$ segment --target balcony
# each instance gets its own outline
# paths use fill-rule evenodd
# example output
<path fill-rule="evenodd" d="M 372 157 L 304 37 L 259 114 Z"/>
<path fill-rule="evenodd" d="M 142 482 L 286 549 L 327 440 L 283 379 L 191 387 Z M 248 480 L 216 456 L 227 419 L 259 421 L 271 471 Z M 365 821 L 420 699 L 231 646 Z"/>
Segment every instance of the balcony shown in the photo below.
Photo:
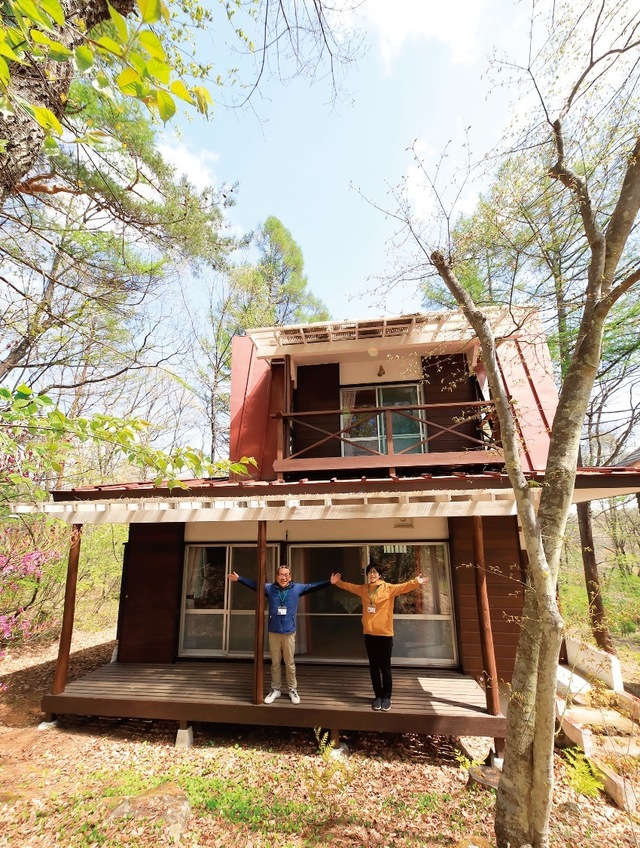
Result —
<path fill-rule="evenodd" d="M 377 407 L 364 407 L 291 413 L 275 413 L 273 417 L 279 420 L 277 451 L 274 470 L 281 479 L 284 475 L 347 470 L 385 470 L 394 477 L 399 469 L 413 469 L 412 473 L 447 468 L 462 468 L 471 466 L 502 465 L 503 459 L 494 405 L 485 401 Z"/>

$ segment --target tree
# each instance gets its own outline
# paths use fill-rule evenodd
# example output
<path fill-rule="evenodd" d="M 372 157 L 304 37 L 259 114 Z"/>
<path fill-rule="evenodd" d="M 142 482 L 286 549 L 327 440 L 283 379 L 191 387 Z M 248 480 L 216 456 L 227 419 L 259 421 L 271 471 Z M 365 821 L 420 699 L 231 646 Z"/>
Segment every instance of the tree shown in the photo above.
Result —
<path fill-rule="evenodd" d="M 270 215 L 256 234 L 254 240 L 258 248 L 257 261 L 232 266 L 216 276 L 209 290 L 207 308 L 202 316 L 195 315 L 190 304 L 184 303 L 190 318 L 194 342 L 189 346 L 192 353 L 189 371 L 185 376 L 192 386 L 200 402 L 203 416 L 209 425 L 211 457 L 225 456 L 228 447 L 229 384 L 231 369 L 231 345 L 233 336 L 250 327 L 328 320 L 328 312 L 325 306 L 311 291 L 305 274 L 302 250 L 282 223 Z"/>
<path fill-rule="evenodd" d="M 539 304 L 560 381 L 567 369 L 579 327 L 582 281 L 586 275 L 589 258 L 587 247 L 582 237 L 579 210 L 569 202 L 563 187 L 546 174 L 542 177 L 539 190 L 534 197 L 526 189 L 532 161 L 540 173 L 544 174 L 544 149 L 533 149 L 524 154 L 514 154 L 499 169 L 489 190 L 484 193 L 473 213 L 455 223 L 453 236 L 458 252 L 473 258 L 457 273 L 478 304 L 505 304 L 515 300 Z M 640 367 L 640 342 L 635 331 L 640 309 L 637 303 L 622 302 L 614 305 L 603 340 L 602 359 L 589 405 L 579 461 L 580 466 L 614 464 L 638 426 L 638 407 L 633 398 L 636 376 Z M 599 647 L 611 653 L 616 653 L 607 625 L 592 528 L 591 503 L 582 501 L 577 507 L 588 608 L 594 638 Z M 442 295 L 428 279 L 423 286 L 427 303 L 442 301 Z M 638 241 L 637 234 L 631 233 L 628 249 L 633 250 Z M 600 187 L 601 194 L 616 187 L 605 184 Z M 626 386 L 628 402 L 623 395 Z"/>
<path fill-rule="evenodd" d="M 308 288 L 308 279 L 304 272 L 304 261 L 301 249 L 279 219 L 270 215 L 256 234 L 256 241 L 259 252 L 259 259 L 255 269 L 255 280 L 248 290 L 257 294 L 258 312 L 263 311 L 264 316 L 259 325 L 279 325 L 327 320 L 329 316 L 325 306 Z M 251 322 L 256 325 L 257 316 Z"/>
<path fill-rule="evenodd" d="M 48 172 L 28 179 L 34 192 L 6 200 L 4 210 L 5 221 L 0 240 L 4 287 L 0 294 L 6 347 L 0 356 L 0 381 L 36 385 L 40 391 L 72 392 L 82 385 L 96 385 L 128 371 L 150 368 L 168 357 L 159 334 L 164 315 L 159 300 L 169 281 L 188 271 L 221 266 L 237 241 L 223 235 L 223 207 L 227 202 L 213 186 L 197 190 L 185 178 L 177 179 L 174 171 L 159 155 L 155 130 L 146 119 L 139 104 L 121 99 L 106 101 L 85 85 L 74 84 L 69 92 L 74 125 L 80 133 L 92 125 L 102 125 L 109 132 L 97 145 L 62 144 Z"/>
<path fill-rule="evenodd" d="M 587 257 L 586 270 L 579 292 L 577 331 L 568 356 L 552 431 L 544 484 L 539 491 L 532 490 L 520 464 L 515 420 L 495 357 L 497 341 L 489 310 L 474 297 L 474 280 L 466 287 L 470 258 L 452 241 L 439 245 L 415 217 L 406 192 L 398 191 L 396 217 L 419 249 L 425 276 L 430 264 L 459 306 L 480 341 L 483 360 L 499 420 L 506 467 L 514 493 L 529 564 L 522 623 L 509 706 L 505 759 L 496 805 L 496 834 L 499 848 L 547 848 L 548 833 L 552 794 L 556 672 L 563 625 L 555 597 L 565 529 L 571 504 L 583 424 L 598 371 L 605 328 L 613 307 L 640 282 L 637 255 L 630 248 L 640 206 L 640 141 L 636 122 L 640 15 L 626 5 L 603 1 L 595 6 L 587 4 L 577 10 L 571 5 L 544 7 L 533 5 L 530 60 L 518 76 L 520 98 L 528 104 L 528 120 L 515 146 L 512 133 L 506 155 L 538 148 L 546 153 L 545 171 L 537 170 L 534 160 L 526 160 L 521 188 L 534 198 L 545 193 L 548 177 L 561 188 L 579 215 L 581 245 Z M 445 215 L 445 234 L 451 234 L 451 216 L 437 191 L 437 198 Z M 554 221 L 557 232 L 564 233 L 567 222 L 559 212 Z M 502 268 L 505 281 L 514 269 Z M 514 320 L 522 319 L 523 313 L 514 310 Z M 538 26 L 543 26 L 542 42 L 538 38 Z M 517 291 L 511 287 L 513 301 L 517 303 Z"/>
<path fill-rule="evenodd" d="M 220 24 L 211 8 L 194 0 L 111 0 L 42 0 L 38 5 L 31 0 L 5 0 L 1 7 L 0 56 L 0 207 L 9 194 L 19 193 L 22 180 L 34 166 L 43 146 L 54 153 L 57 137 L 63 136 L 69 87 L 75 75 L 84 73 L 106 97 L 114 90 L 139 100 L 165 122 L 176 113 L 176 97 L 206 114 L 213 100 L 202 84 L 190 85 L 184 81 L 195 75 L 196 81 L 213 76 L 217 84 L 222 84 L 222 74 L 207 63 L 197 62 L 183 52 L 193 29 L 230 27 L 237 40 L 258 59 L 254 89 L 268 66 L 269 56 L 274 53 L 277 67 L 290 55 L 298 69 L 317 66 L 327 55 L 332 75 L 337 62 L 345 60 L 350 53 L 328 23 L 323 3 L 318 0 L 263 0 L 256 11 L 251 3 L 246 10 L 241 0 L 217 0 L 213 5 L 223 16 Z M 244 29 L 254 29 L 258 36 L 257 44 L 253 44 Z M 236 27 L 235 14 L 245 17 Z M 99 135 L 101 127 L 94 127 L 91 136 Z"/>

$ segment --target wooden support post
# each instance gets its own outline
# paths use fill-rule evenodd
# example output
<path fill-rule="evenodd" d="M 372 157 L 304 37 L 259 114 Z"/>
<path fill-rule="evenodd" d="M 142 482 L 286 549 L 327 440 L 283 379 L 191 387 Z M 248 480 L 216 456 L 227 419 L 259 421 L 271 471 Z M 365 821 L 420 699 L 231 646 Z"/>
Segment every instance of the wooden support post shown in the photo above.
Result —
<path fill-rule="evenodd" d="M 283 412 L 287 416 L 293 411 L 293 390 L 291 356 L 287 354 L 284 358 L 284 387 Z M 291 455 L 291 421 L 288 416 L 283 422 L 282 432 L 284 443 L 284 457 L 287 458 Z"/>
<path fill-rule="evenodd" d="M 266 580 L 266 571 L 267 549 L 266 541 L 267 533 L 267 522 L 262 520 L 258 522 L 257 556 L 258 562 L 257 577 L 255 631 L 254 654 L 254 671 L 253 704 L 259 704 L 263 702 L 264 660 L 263 654 L 264 636 L 264 620 L 265 598 L 264 587 Z"/>
<path fill-rule="evenodd" d="M 392 418 L 393 414 L 390 409 L 386 409 L 384 413 L 384 417 L 386 433 L 386 454 L 391 456 L 395 454 L 395 450 L 393 434 L 393 420 Z"/>
<path fill-rule="evenodd" d="M 52 694 L 61 694 L 65 690 L 67 678 L 74 619 L 79 559 L 82 534 L 82 524 L 73 524 L 72 529 L 72 537 L 68 560 L 63 616 L 58 655 L 52 688 Z"/>
<path fill-rule="evenodd" d="M 486 676 L 486 688 L 487 708 L 491 715 L 500 715 L 498 680 L 487 586 L 482 518 L 478 516 L 473 516 L 473 541 L 474 551 L 476 596 L 479 614 L 479 623 L 484 672 Z"/>

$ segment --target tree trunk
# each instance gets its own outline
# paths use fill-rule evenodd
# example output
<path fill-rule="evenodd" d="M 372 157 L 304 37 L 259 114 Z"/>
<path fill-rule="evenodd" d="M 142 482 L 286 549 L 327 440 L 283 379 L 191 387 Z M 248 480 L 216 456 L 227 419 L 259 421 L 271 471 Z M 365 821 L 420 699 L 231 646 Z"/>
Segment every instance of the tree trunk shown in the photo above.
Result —
<path fill-rule="evenodd" d="M 556 671 L 562 634 L 562 622 L 552 593 L 542 598 L 530 582 L 526 585 L 521 632 L 519 640 L 507 718 L 507 745 L 502 775 L 496 801 L 495 831 L 498 848 L 520 848 L 525 845 L 534 848 L 549 848 L 548 826 L 553 787 L 553 753 L 555 726 Z"/>
<path fill-rule="evenodd" d="M 14 193 L 22 180 L 34 166 L 40 154 L 45 136 L 43 129 L 28 113 L 18 106 L 13 114 L 0 113 L 0 139 L 6 139 L 6 147 L 0 154 L 0 207 L 10 194 Z M 10 67 L 11 77 L 8 96 L 21 98 L 31 104 L 48 108 L 58 119 L 62 118 L 66 106 L 68 90 L 74 73 L 72 62 L 26 61 L 20 64 L 12 63 Z M 82 30 L 89 31 L 98 24 L 110 18 L 107 0 L 68 0 L 64 5 L 67 24 L 51 35 L 71 50 L 86 40 Z M 112 0 L 111 5 L 123 15 L 131 14 L 135 6 L 134 0 Z"/>
<path fill-rule="evenodd" d="M 598 647 L 607 652 L 612 654 L 616 653 L 612 638 L 607 625 L 605 612 L 595 553 L 590 502 L 586 502 L 577 504 L 577 514 L 581 545 L 582 557 L 589 608 L 589 614 L 592 632 Z"/>

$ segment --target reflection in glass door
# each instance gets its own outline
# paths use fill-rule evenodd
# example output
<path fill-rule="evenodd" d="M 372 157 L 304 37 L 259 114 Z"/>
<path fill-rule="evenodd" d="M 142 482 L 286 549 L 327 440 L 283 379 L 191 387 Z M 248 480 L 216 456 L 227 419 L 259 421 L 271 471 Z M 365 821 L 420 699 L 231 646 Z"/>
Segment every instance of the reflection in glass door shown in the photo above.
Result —
<path fill-rule="evenodd" d="M 393 453 L 422 453 L 426 451 L 425 433 L 420 410 L 391 413 L 389 421 L 383 412 L 377 413 L 363 412 L 357 411 L 364 408 L 413 407 L 421 405 L 421 387 L 416 384 L 401 384 L 399 385 L 383 385 L 376 387 L 359 387 L 341 389 L 342 428 L 346 429 L 345 440 L 342 444 L 344 456 L 372 455 L 373 453 L 389 454 L 388 439 L 390 434 L 393 440 Z M 390 421 L 391 434 L 387 433 L 387 426 Z"/>
<path fill-rule="evenodd" d="M 410 544 L 391 543 L 381 545 L 291 546 L 290 555 L 294 579 L 304 582 L 324 580 L 333 571 L 341 572 L 343 580 L 353 583 L 365 583 L 365 567 L 370 560 L 376 564 L 387 582 L 398 583 L 410 580 L 419 572 L 430 581 L 410 593 L 396 597 L 394 608 L 394 662 L 449 667 L 456 665 L 456 644 L 447 546 L 443 543 Z M 348 660 L 363 659 L 365 655 L 361 621 L 362 607 L 358 597 L 337 588 L 333 588 L 302 597 L 299 607 L 297 653 L 319 660 L 338 659 Z"/>
<path fill-rule="evenodd" d="M 183 586 L 183 612 L 180 643 L 180 655 L 210 655 L 222 652 L 224 646 L 225 624 L 226 570 L 226 546 L 189 546 L 186 551 L 186 556 Z"/>
<path fill-rule="evenodd" d="M 254 648 L 255 626 L 256 593 L 239 582 L 229 582 L 229 591 L 228 653 L 253 654 Z M 257 550 L 255 546 L 251 547 L 232 546 L 230 550 L 230 571 L 235 571 L 242 576 L 255 581 L 257 576 Z M 273 581 L 275 574 L 275 565 L 278 548 L 270 545 L 267 549 L 267 581 Z M 265 651 L 268 644 L 265 611 Z"/>
<path fill-rule="evenodd" d="M 230 571 L 235 571 L 249 579 L 255 580 L 257 573 L 257 546 L 189 545 L 186 550 L 183 586 L 183 598 L 179 656 L 213 656 L 231 653 L 252 654 L 254 649 L 256 593 L 244 585 L 228 581 L 227 576 Z M 267 546 L 267 580 L 273 580 L 278 546 Z"/>

